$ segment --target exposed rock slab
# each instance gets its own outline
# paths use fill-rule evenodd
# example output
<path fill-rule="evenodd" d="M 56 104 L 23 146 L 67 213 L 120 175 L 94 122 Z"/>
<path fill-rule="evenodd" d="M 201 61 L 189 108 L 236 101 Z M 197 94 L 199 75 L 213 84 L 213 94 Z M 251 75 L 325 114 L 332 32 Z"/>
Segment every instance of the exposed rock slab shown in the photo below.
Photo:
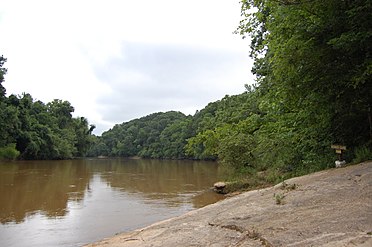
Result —
<path fill-rule="evenodd" d="M 179 217 L 157 223 L 145 228 L 131 232 L 124 233 L 87 246 L 215 246 L 321 246 L 325 247 L 338 246 L 372 246 L 372 162 L 366 162 L 361 164 L 342 168 L 328 170 L 301 177 L 290 179 L 273 187 L 264 189 L 247 192 L 242 194 L 188 213 Z"/>

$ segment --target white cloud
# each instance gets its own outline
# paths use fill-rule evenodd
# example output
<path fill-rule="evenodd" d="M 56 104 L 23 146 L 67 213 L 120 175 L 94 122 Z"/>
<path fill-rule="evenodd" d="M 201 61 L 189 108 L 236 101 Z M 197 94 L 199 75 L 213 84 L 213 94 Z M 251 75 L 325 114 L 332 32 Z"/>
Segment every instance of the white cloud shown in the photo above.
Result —
<path fill-rule="evenodd" d="M 9 59 L 6 65 L 8 72 L 4 85 L 9 93 L 19 94 L 29 92 L 34 98 L 47 102 L 55 98 L 67 100 L 75 107 L 76 115 L 87 117 L 91 123 L 96 124 L 98 133 L 131 117 L 137 117 L 150 114 L 152 110 L 181 110 L 188 114 L 205 106 L 209 101 L 218 99 L 226 94 L 235 94 L 243 91 L 244 84 L 252 80 L 249 72 L 248 43 L 232 33 L 240 21 L 239 1 L 221 0 L 191 0 L 187 1 L 165 0 L 150 1 L 114 0 L 66 0 L 62 1 L 38 0 L 0 0 L 1 9 L 0 14 L 0 53 Z M 209 51 L 221 55 L 220 61 L 216 56 L 206 55 Z M 124 49 L 136 49 L 135 44 L 142 44 L 141 48 L 132 52 Z M 140 109 L 127 108 L 121 104 L 129 106 L 144 106 Z M 197 67 L 198 59 L 210 59 L 214 61 L 202 61 Z M 117 113 L 115 119 L 109 116 L 109 112 Z M 151 58 L 152 50 L 154 55 L 159 57 Z M 133 44 L 128 47 L 123 44 Z"/>

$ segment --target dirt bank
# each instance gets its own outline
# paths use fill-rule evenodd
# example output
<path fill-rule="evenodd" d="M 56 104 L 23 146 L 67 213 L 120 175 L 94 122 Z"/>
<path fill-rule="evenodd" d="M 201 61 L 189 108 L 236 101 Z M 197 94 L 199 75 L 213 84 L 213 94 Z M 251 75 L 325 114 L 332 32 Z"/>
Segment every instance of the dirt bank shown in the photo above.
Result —
<path fill-rule="evenodd" d="M 182 216 L 154 224 L 148 227 L 131 232 L 121 234 L 87 246 L 214 246 L 338 246 L 372 246 L 372 162 L 366 162 L 361 164 L 342 168 L 328 170 L 301 177 L 291 179 L 273 187 L 259 190 L 251 191 L 209 206 L 188 213 Z"/>

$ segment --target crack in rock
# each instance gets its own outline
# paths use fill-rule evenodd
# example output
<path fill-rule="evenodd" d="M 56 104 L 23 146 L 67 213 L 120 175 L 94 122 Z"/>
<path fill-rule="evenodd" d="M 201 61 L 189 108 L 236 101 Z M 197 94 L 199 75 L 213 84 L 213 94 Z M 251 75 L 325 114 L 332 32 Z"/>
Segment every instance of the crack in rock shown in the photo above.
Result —
<path fill-rule="evenodd" d="M 242 227 L 233 224 L 225 225 L 221 225 L 212 223 L 208 223 L 210 226 L 215 227 L 219 227 L 221 228 L 239 232 L 240 233 L 244 234 L 244 238 L 241 239 L 237 244 L 241 243 L 242 242 L 247 238 L 254 240 L 259 240 L 264 247 L 275 247 L 257 231 L 255 229 L 251 230 L 247 230 Z"/>

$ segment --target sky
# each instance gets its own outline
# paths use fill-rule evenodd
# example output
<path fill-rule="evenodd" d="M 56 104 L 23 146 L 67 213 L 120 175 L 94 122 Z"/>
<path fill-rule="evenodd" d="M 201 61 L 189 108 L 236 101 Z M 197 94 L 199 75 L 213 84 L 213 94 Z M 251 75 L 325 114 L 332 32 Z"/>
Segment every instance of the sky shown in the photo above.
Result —
<path fill-rule="evenodd" d="M 253 83 L 253 77 L 250 71 L 252 64 L 249 54 L 249 41 L 234 33 L 241 19 L 239 0 L 140 0 L 0 0 L 0 52 L 7 60 L 4 66 L 8 71 L 3 84 L 7 91 L 7 95 L 14 94 L 30 93 L 35 100 L 40 100 L 46 103 L 55 99 L 68 100 L 75 110 L 73 115 L 86 117 L 90 123 L 96 126 L 94 133 L 98 135 L 118 124 L 153 113 L 173 110 L 192 115 L 203 108 L 209 103 L 220 99 L 227 95 L 234 95 L 244 92 L 244 85 Z"/>

